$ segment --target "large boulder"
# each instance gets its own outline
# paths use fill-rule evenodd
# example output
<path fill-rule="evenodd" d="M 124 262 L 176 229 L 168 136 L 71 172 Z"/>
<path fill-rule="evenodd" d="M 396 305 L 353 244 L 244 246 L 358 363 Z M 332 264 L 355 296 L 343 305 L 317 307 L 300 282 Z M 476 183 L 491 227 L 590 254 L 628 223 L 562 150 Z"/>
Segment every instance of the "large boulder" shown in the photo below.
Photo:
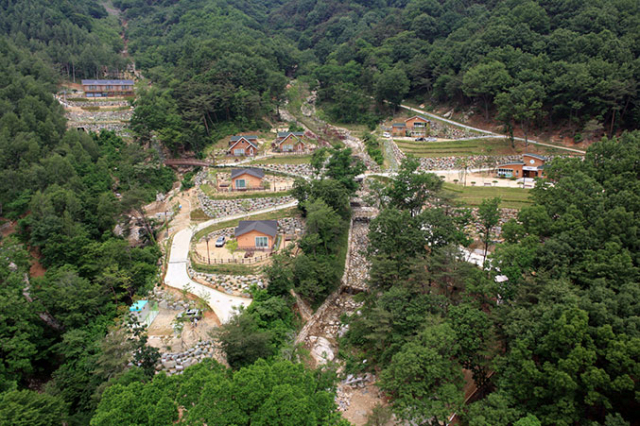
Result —
<path fill-rule="evenodd" d="M 314 359 L 318 365 L 323 365 L 335 358 L 335 355 L 330 343 L 326 338 L 322 337 L 318 337 L 313 346 L 311 350 L 311 355 Z"/>

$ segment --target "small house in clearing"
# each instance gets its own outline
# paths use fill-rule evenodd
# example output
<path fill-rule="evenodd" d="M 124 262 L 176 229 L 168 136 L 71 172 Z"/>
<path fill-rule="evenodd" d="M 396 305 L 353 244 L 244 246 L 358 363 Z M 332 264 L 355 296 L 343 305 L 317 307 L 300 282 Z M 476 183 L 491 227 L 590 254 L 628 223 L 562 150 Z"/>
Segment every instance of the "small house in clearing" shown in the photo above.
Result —
<path fill-rule="evenodd" d="M 401 136 L 424 137 L 428 135 L 430 130 L 431 125 L 431 121 L 420 115 L 416 115 L 408 119 L 403 123 L 393 123 L 392 128 L 392 136 Z"/>
<path fill-rule="evenodd" d="M 229 153 L 234 156 L 253 156 L 257 154 L 258 150 L 257 136 L 253 135 L 238 135 L 231 137 L 229 145 Z"/>
<path fill-rule="evenodd" d="M 278 152 L 302 152 L 306 150 L 306 145 L 303 139 L 305 135 L 304 132 L 278 132 L 276 140 L 274 144 L 274 150 Z"/>
<path fill-rule="evenodd" d="M 106 97 L 113 97 L 134 96 L 134 84 L 133 80 L 82 80 L 83 89 L 87 98 Z"/>
<path fill-rule="evenodd" d="M 231 174 L 231 186 L 232 190 L 244 191 L 249 190 L 264 189 L 263 185 L 262 185 L 265 173 L 262 169 L 252 168 L 245 168 L 243 169 L 232 169 Z"/>
<path fill-rule="evenodd" d="M 543 178 L 545 166 L 547 159 L 546 157 L 534 154 L 523 154 L 522 161 L 503 164 L 499 165 L 497 169 L 497 173 L 498 177 L 513 178 Z"/>
<path fill-rule="evenodd" d="M 406 136 L 406 124 L 404 123 L 394 123 L 392 124 L 392 128 L 391 130 L 392 136 L 397 136 L 402 137 Z"/>
<path fill-rule="evenodd" d="M 259 220 L 255 221 L 240 221 L 238 226 L 235 231 L 235 236 L 240 250 L 251 251 L 257 250 L 264 251 L 269 251 L 273 249 L 276 239 L 278 226 L 276 220 Z"/>

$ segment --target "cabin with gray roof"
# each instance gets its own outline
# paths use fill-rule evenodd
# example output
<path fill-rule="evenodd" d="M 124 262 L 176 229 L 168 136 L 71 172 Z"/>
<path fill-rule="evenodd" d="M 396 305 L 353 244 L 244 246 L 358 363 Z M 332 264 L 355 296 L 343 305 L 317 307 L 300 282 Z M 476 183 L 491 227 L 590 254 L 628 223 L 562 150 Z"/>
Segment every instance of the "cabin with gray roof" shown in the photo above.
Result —
<path fill-rule="evenodd" d="M 278 152 L 303 152 L 308 148 L 304 140 L 305 136 L 305 132 L 278 132 L 276 140 L 274 144 L 274 150 Z"/>
<path fill-rule="evenodd" d="M 258 152 L 258 140 L 257 136 L 253 135 L 237 135 L 231 137 L 229 144 L 229 154 L 236 156 L 255 156 Z"/>
<path fill-rule="evenodd" d="M 240 250 L 251 251 L 271 251 L 274 247 L 278 231 L 278 225 L 276 220 L 256 220 L 254 221 L 240 221 L 235 231 L 235 236 Z"/>
<path fill-rule="evenodd" d="M 242 169 L 232 169 L 231 174 L 231 186 L 232 190 L 240 191 L 255 190 L 260 190 L 265 189 L 263 182 L 265 175 L 264 170 L 256 168 L 244 168 Z"/>

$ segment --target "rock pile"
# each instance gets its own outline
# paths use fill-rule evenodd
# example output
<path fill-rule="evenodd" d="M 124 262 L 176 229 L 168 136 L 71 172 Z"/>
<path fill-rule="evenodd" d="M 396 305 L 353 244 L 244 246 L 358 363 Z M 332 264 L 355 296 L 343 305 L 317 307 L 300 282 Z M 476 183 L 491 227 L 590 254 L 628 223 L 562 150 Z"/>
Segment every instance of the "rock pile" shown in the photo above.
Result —
<path fill-rule="evenodd" d="M 299 218 L 295 217 L 293 218 L 288 218 L 278 219 L 278 232 L 282 234 L 289 235 L 300 235 L 304 231 L 305 225 L 304 221 Z"/>
<path fill-rule="evenodd" d="M 249 298 L 251 296 L 246 292 L 252 285 L 256 285 L 261 289 L 265 288 L 266 284 L 262 277 L 255 275 L 227 275 L 197 272 L 189 265 L 188 272 L 191 277 L 205 283 L 211 287 L 231 295 L 240 296 Z"/>
<path fill-rule="evenodd" d="M 350 405 L 353 391 L 357 389 L 363 389 L 370 383 L 375 383 L 376 377 L 372 374 L 366 373 L 363 375 L 358 375 L 358 376 L 350 374 L 338 384 L 336 393 L 335 402 L 338 407 L 338 410 L 343 412 L 348 410 Z"/>
<path fill-rule="evenodd" d="M 370 265 L 365 255 L 369 241 L 368 239 L 369 225 L 368 221 L 354 220 L 352 223 L 350 244 L 349 249 L 349 263 L 346 276 L 345 285 L 351 288 L 363 290 L 367 288 L 367 282 L 369 275 L 369 269 Z"/>
<path fill-rule="evenodd" d="M 194 347 L 183 352 L 171 353 L 163 353 L 155 369 L 157 373 L 164 371 L 169 375 L 180 374 L 188 367 L 198 363 L 207 358 L 222 359 L 222 351 L 214 341 L 206 341 L 197 343 Z"/>
<path fill-rule="evenodd" d="M 309 177 L 313 176 L 313 170 L 310 164 L 256 164 L 251 167 L 258 167 L 263 169 L 267 171 L 271 171 L 277 173 L 281 173 L 290 175 L 295 176 L 300 176 Z"/>

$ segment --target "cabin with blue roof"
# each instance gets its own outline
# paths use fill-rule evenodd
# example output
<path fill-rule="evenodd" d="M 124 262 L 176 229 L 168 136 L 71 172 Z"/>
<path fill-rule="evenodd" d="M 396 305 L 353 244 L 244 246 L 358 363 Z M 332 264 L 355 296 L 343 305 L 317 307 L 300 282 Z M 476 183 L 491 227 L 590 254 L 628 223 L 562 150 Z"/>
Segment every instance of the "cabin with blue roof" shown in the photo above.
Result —
<path fill-rule="evenodd" d="M 82 80 L 83 89 L 85 93 L 85 97 L 90 98 L 115 97 L 126 97 L 135 95 L 134 88 L 134 80 L 87 80 Z"/>

